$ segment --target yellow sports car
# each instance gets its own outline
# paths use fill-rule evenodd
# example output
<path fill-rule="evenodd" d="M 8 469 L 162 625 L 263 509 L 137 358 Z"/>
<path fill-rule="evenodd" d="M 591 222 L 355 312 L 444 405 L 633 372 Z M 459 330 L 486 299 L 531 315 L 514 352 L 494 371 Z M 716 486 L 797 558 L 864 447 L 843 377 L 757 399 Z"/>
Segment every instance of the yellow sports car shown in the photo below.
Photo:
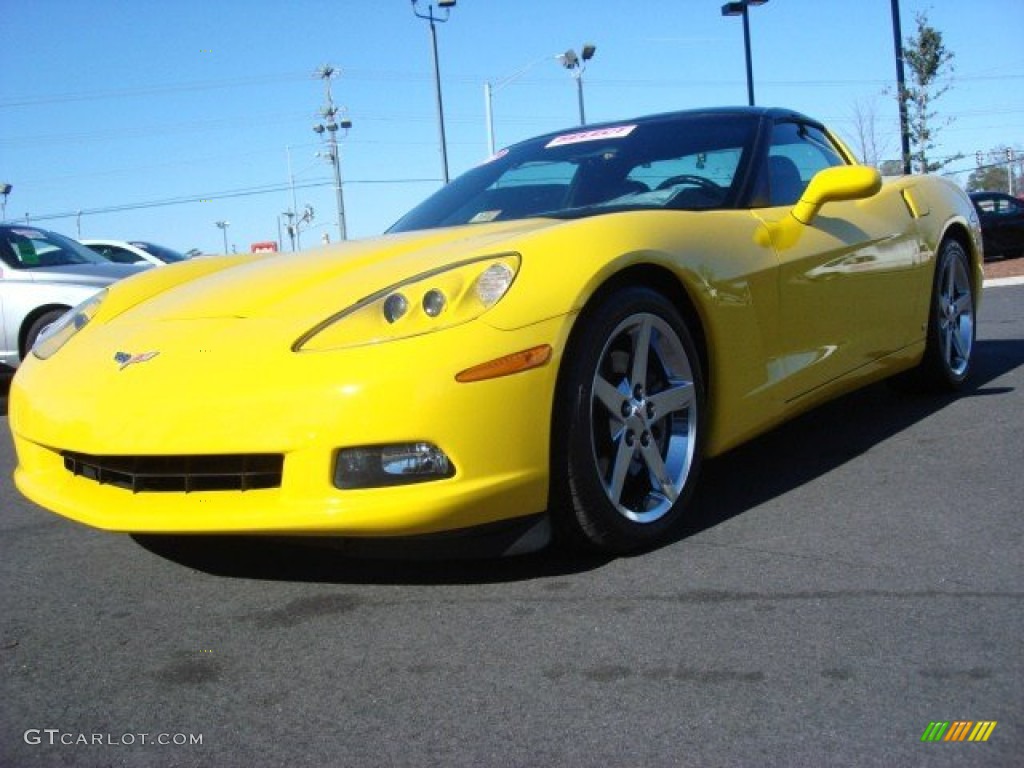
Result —
<path fill-rule="evenodd" d="M 781 109 L 725 108 L 658 115 L 554 133 L 504 149 L 412 209 L 382 237 L 335 245 L 301 255 L 236 255 L 174 264 L 116 284 L 68 313 L 41 335 L 10 387 L 9 414 L 18 456 L 16 485 L 30 500 L 67 517 L 104 529 L 133 532 L 241 532 L 352 537 L 471 537 L 508 554 L 542 547 L 552 536 L 608 552 L 631 551 L 659 544 L 683 520 L 702 462 L 817 404 L 872 381 L 899 374 L 921 386 L 955 388 L 969 375 L 981 285 L 982 248 L 978 218 L 966 194 L 944 179 L 912 175 L 885 183 L 818 122 Z"/>

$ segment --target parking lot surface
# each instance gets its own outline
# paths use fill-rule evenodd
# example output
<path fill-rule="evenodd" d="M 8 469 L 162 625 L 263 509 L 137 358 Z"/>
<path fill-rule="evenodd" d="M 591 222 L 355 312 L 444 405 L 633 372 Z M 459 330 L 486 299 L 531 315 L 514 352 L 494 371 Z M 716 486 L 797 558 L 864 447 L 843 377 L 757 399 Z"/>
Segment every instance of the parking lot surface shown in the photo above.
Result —
<path fill-rule="evenodd" d="M 980 317 L 975 376 L 959 397 L 908 397 L 880 384 L 824 407 L 708 464 L 685 537 L 656 551 L 629 558 L 587 560 L 549 553 L 509 560 L 409 562 L 350 558 L 340 551 L 279 541 L 232 538 L 139 538 L 98 532 L 59 518 L 21 499 L 10 482 L 15 460 L 7 431 L 5 384 L 0 404 L 0 766 L 609 766 L 1020 766 L 1024 747 L 1024 502 L 1024 285 L 987 289 Z M 996 722 L 986 742 L 921 741 L 933 722 Z"/>

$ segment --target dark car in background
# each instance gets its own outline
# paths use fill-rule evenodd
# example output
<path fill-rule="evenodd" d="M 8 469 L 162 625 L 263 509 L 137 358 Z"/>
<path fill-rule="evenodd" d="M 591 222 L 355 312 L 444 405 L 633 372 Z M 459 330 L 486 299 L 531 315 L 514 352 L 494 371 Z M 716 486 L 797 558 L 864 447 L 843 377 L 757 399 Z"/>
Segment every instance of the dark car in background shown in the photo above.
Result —
<path fill-rule="evenodd" d="M 970 197 L 979 214 L 982 228 L 985 257 L 990 258 L 1014 257 L 1024 255 L 1024 201 L 1008 194 L 997 192 L 984 191 L 970 193 Z"/>

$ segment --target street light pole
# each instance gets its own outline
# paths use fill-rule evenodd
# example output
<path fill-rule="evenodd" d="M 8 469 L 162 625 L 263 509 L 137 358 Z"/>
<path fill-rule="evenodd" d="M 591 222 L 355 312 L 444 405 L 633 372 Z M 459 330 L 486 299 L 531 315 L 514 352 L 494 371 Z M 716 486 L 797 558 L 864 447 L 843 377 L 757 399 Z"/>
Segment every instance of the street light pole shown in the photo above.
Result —
<path fill-rule="evenodd" d="M 580 121 L 580 125 L 586 125 L 583 90 L 583 75 L 587 63 L 594 55 L 597 47 L 592 44 L 584 44 L 579 55 L 571 48 L 564 53 L 558 56 L 563 66 L 571 72 L 576 81 Z"/>
<path fill-rule="evenodd" d="M 576 77 L 579 115 L 580 115 L 580 125 L 584 125 L 586 124 L 584 103 L 582 81 L 582 77 Z"/>
<path fill-rule="evenodd" d="M 447 185 L 449 181 L 449 175 L 442 95 L 437 44 L 436 23 L 444 23 L 449 19 L 450 9 L 456 5 L 456 0 L 438 0 L 438 7 L 444 10 L 444 16 L 434 16 L 433 5 L 429 5 L 426 15 L 417 10 L 417 0 L 412 0 L 413 13 L 417 17 L 428 21 L 431 38 L 439 132 L 443 182 Z"/>
<path fill-rule="evenodd" d="M 524 75 L 541 62 L 550 59 L 552 55 L 545 55 L 523 67 L 515 73 L 493 83 L 489 81 L 484 83 L 485 106 L 485 115 L 489 156 L 493 156 L 496 150 L 495 145 L 495 133 L 493 117 L 493 97 L 494 93 Z M 562 55 L 555 55 L 555 59 L 560 60 Z"/>
<path fill-rule="evenodd" d="M 897 76 L 897 96 L 899 108 L 901 143 L 901 162 L 904 174 L 909 176 L 912 172 L 909 127 L 905 81 L 904 58 L 902 43 L 899 0 L 891 0 L 891 9 Z"/>
<path fill-rule="evenodd" d="M 759 6 L 765 4 L 769 0 L 739 0 L 735 2 L 728 2 L 721 7 L 721 16 L 742 16 L 743 24 L 748 102 L 749 107 L 755 105 L 751 48 L 748 6 Z"/>

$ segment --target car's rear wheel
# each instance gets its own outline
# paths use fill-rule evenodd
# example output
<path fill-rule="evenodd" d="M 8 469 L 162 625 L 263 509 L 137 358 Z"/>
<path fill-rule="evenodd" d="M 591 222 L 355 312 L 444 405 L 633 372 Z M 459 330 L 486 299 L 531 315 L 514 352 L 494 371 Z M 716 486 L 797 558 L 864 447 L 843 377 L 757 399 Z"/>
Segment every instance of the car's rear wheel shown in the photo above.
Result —
<path fill-rule="evenodd" d="M 955 390 L 963 384 L 970 372 L 976 333 L 975 313 L 976 301 L 974 287 L 971 281 L 969 257 L 961 244 L 954 240 L 947 240 L 940 246 L 933 282 L 925 352 L 920 365 L 908 375 L 906 382 L 918 389 L 937 390 Z"/>
<path fill-rule="evenodd" d="M 679 312 L 665 297 L 645 287 L 630 287 L 612 293 L 582 314 L 568 350 L 559 388 L 553 427 L 552 506 L 557 530 L 570 542 L 609 552 L 629 552 L 664 541 L 683 516 L 698 475 L 705 424 L 703 376 L 695 344 Z"/>

